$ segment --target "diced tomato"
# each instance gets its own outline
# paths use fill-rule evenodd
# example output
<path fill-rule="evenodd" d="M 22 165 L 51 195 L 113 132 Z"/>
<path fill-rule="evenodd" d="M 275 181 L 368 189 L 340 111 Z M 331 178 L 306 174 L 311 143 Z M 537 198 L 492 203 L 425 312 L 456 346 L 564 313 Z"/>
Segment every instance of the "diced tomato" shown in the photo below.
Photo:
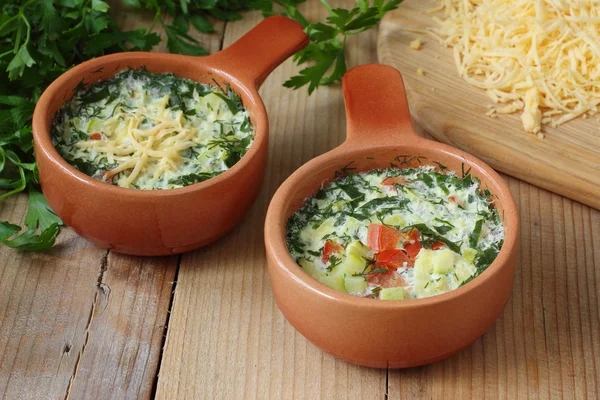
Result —
<path fill-rule="evenodd" d="M 375 257 L 378 263 L 386 267 L 393 267 L 398 268 L 403 266 L 404 262 L 408 262 L 408 266 L 412 266 L 412 263 L 407 254 L 402 250 L 385 250 L 376 254 Z"/>
<path fill-rule="evenodd" d="M 401 286 L 406 286 L 406 282 L 396 273 L 396 268 L 392 267 L 386 267 L 376 262 L 372 267 L 371 272 L 367 274 L 367 279 L 369 283 L 380 286 L 384 288 L 396 287 Z"/>
<path fill-rule="evenodd" d="M 417 229 L 413 229 L 410 233 L 408 241 L 404 245 L 404 249 L 411 258 L 415 259 L 419 252 L 421 248 L 420 239 L 420 234 Z"/>
<path fill-rule="evenodd" d="M 404 235 L 396 229 L 380 224 L 369 224 L 368 230 L 367 245 L 370 249 L 376 252 L 395 249 L 399 247 L 399 242 Z"/>
<path fill-rule="evenodd" d="M 389 177 L 383 180 L 381 184 L 385 186 L 398 185 L 404 185 L 406 184 L 406 180 L 404 177 L 400 176 L 398 177 Z"/>
<path fill-rule="evenodd" d="M 331 240 L 327 240 L 324 246 L 324 248 L 322 258 L 323 263 L 328 263 L 332 254 L 335 254 L 343 252 L 343 248 L 340 244 L 336 242 Z"/>
<path fill-rule="evenodd" d="M 438 250 L 443 248 L 447 246 L 442 242 L 439 242 L 439 241 L 435 243 L 431 246 L 432 251 L 433 250 Z"/>
<path fill-rule="evenodd" d="M 101 134 L 97 132 L 96 132 L 91 135 L 90 134 L 90 139 L 93 140 L 101 140 L 102 138 Z"/>

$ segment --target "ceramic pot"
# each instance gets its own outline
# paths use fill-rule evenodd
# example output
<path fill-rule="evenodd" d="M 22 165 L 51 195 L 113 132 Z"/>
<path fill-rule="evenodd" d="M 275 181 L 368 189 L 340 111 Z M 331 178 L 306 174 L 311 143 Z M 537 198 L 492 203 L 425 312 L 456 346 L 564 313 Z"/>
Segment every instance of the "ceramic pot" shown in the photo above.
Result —
<path fill-rule="evenodd" d="M 431 363 L 449 356 L 464 348 L 482 335 L 501 314 L 510 296 L 516 263 L 519 223 L 516 205 L 509 189 L 501 177 L 482 161 L 458 149 L 417 136 L 411 123 L 402 80 L 399 72 L 391 67 L 379 65 L 364 65 L 348 72 L 342 80 L 347 117 L 347 139 L 341 146 L 308 162 L 291 175 L 280 187 L 270 203 L 265 224 L 265 240 L 269 270 L 274 297 L 284 316 L 305 337 L 326 352 L 349 362 L 365 366 L 383 368 L 405 368 Z M 489 189 L 496 198 L 495 203 L 501 215 L 505 232 L 504 244 L 495 261 L 480 276 L 458 289 L 429 298 L 391 301 L 357 297 L 331 289 L 311 277 L 296 264 L 286 248 L 285 238 L 287 219 L 301 207 L 305 199 L 314 195 L 324 185 L 333 180 L 336 172 L 350 165 L 357 172 L 390 168 L 391 164 L 403 168 L 431 165 L 439 162 L 460 174 L 463 167 L 481 180 L 482 187 Z"/>
<path fill-rule="evenodd" d="M 165 255 L 184 252 L 203 246 L 221 237 L 236 225 L 254 202 L 260 190 L 268 153 L 268 119 L 264 105 L 257 90 L 270 72 L 288 57 L 307 45 L 308 39 L 301 26 L 290 19 L 276 16 L 264 20 L 238 41 L 225 50 L 206 57 L 194 57 L 160 53 L 126 52 L 95 58 L 72 68 L 54 81 L 45 91 L 36 105 L 33 118 L 33 132 L 36 158 L 43 192 L 49 204 L 60 218 L 82 236 L 96 245 L 119 252 L 136 255 Z M 210 180 L 177 189 L 148 191 L 124 188 L 97 181 L 73 168 L 58 153 L 51 143 L 51 124 L 58 109 L 73 96 L 74 88 L 82 81 L 87 85 L 110 78 L 122 69 L 143 67 L 154 73 L 172 72 L 177 76 L 208 84 L 227 83 L 240 95 L 255 130 L 255 139 L 246 155 L 229 170 Z"/>

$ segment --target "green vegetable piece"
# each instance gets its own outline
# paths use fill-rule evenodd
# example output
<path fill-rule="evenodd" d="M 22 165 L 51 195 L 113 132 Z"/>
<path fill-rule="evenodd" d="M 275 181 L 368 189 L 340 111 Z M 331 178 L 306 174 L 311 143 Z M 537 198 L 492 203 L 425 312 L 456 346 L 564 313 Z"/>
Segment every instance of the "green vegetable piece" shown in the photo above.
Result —
<path fill-rule="evenodd" d="M 312 277 L 319 280 L 322 276 L 325 276 L 325 273 L 317 269 L 312 263 L 307 260 L 303 258 L 298 261 L 299 265 L 303 268 L 304 271 Z"/>
<path fill-rule="evenodd" d="M 353 254 L 348 254 L 344 259 L 334 270 L 336 274 L 352 276 L 352 275 L 359 274 L 366 268 L 367 262 L 364 258 L 359 257 Z"/>
<path fill-rule="evenodd" d="M 393 287 L 391 288 L 384 288 L 380 290 L 379 296 L 380 300 L 404 300 L 405 298 L 405 291 L 403 287 Z"/>
<path fill-rule="evenodd" d="M 367 246 L 363 245 L 362 242 L 358 241 L 359 240 L 354 240 L 347 245 L 346 250 L 346 254 L 349 255 L 353 255 L 357 257 L 368 257 L 370 250 Z"/>
<path fill-rule="evenodd" d="M 345 276 L 344 278 L 345 288 L 348 293 L 359 294 L 364 293 L 367 287 L 367 281 L 361 276 Z"/>
<path fill-rule="evenodd" d="M 433 251 L 432 256 L 433 268 L 433 272 L 437 274 L 446 274 L 450 272 L 454 269 L 455 253 L 451 250 L 447 248 Z"/>
<path fill-rule="evenodd" d="M 324 275 L 319 277 L 318 280 L 322 283 L 331 288 L 342 292 L 346 292 L 345 284 L 343 275 L 339 275 L 335 274 L 337 275 Z"/>

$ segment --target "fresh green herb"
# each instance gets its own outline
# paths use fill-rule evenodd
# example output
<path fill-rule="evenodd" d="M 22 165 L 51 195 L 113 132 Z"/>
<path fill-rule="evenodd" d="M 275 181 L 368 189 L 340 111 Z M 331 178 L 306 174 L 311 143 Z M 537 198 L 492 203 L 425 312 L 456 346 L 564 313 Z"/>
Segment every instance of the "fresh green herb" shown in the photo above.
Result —
<path fill-rule="evenodd" d="M 303 86 L 308 85 L 309 94 L 313 92 L 319 85 L 332 83 L 338 81 L 346 72 L 345 49 L 347 38 L 375 27 L 384 15 L 398 6 L 402 0 L 374 0 L 373 5 L 369 4 L 368 0 L 356 0 L 357 6 L 351 9 L 334 8 L 325 0 L 320 0 L 330 13 L 325 22 L 310 23 L 299 11 L 297 6 L 300 2 L 296 0 L 276 0 L 275 3 L 281 5 L 283 9 L 280 13 L 294 19 L 303 25 L 310 38 L 310 44 L 294 57 L 299 65 L 311 62 L 311 65 L 301 70 L 299 75 L 293 77 L 284 83 L 284 86 L 296 89 Z M 256 0 L 254 6 L 262 11 L 265 16 L 277 13 L 273 8 L 273 2 L 264 0 Z"/>
<path fill-rule="evenodd" d="M 183 175 L 176 178 L 169 180 L 169 184 L 173 185 L 182 186 L 186 186 L 205 181 L 214 177 L 218 175 L 218 173 L 190 173 L 192 174 Z"/>
<path fill-rule="evenodd" d="M 461 253 L 461 248 L 460 244 L 452 242 L 434 231 L 425 224 L 414 224 L 416 225 L 411 225 L 404 228 L 403 231 L 408 232 L 412 231 L 412 229 L 417 229 L 421 235 L 426 237 L 430 239 L 434 242 L 441 242 L 445 244 L 448 248 L 455 252 L 459 254 Z"/>
<path fill-rule="evenodd" d="M 46 250 L 54 244 L 62 221 L 55 215 L 49 207 L 42 194 L 33 187 L 29 187 L 29 208 L 24 221 L 25 225 L 28 229 L 11 240 L 10 237 L 12 237 L 21 231 L 21 227 L 7 222 L 0 222 L 0 243 L 10 247 L 28 251 L 37 252 Z"/>
<path fill-rule="evenodd" d="M 331 255 L 330 258 L 330 265 L 326 268 L 328 272 L 330 272 L 337 266 L 341 263 L 342 259 L 339 257 L 335 255 Z"/>
<path fill-rule="evenodd" d="M 474 228 L 469 237 L 469 243 L 472 248 L 476 248 L 478 242 L 480 237 L 483 224 L 484 221 L 482 219 L 478 219 L 476 223 Z"/>
<path fill-rule="evenodd" d="M 370 270 L 367 275 L 383 274 L 384 273 L 388 272 L 389 269 L 387 267 L 383 267 L 379 266 L 381 267 L 376 267 Z"/>

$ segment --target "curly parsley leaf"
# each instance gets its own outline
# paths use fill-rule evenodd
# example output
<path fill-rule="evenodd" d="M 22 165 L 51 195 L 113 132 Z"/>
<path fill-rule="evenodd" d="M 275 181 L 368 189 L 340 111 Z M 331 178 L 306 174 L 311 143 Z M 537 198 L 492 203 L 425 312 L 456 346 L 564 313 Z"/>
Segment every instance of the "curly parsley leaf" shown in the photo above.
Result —
<path fill-rule="evenodd" d="M 254 8 L 262 11 L 263 15 L 268 16 L 275 14 L 273 10 L 273 3 L 279 4 L 285 10 L 281 13 L 297 21 L 303 25 L 310 39 L 309 45 L 303 50 L 296 54 L 295 59 L 299 66 L 306 63 L 311 64 L 284 83 L 284 86 L 295 89 L 308 85 L 308 91 L 310 95 L 319 85 L 326 85 L 339 81 L 346 71 L 345 52 L 346 41 L 349 36 L 357 34 L 375 27 L 385 13 L 395 9 L 403 0 L 375 0 L 371 6 L 367 0 L 356 0 L 357 6 L 351 9 L 334 8 L 325 0 L 320 1 L 329 11 L 330 15 L 326 18 L 326 22 L 308 23 L 307 19 L 298 11 L 297 6 L 300 2 L 293 0 L 278 0 L 274 2 L 266 0 L 257 0 L 252 4 Z"/>

